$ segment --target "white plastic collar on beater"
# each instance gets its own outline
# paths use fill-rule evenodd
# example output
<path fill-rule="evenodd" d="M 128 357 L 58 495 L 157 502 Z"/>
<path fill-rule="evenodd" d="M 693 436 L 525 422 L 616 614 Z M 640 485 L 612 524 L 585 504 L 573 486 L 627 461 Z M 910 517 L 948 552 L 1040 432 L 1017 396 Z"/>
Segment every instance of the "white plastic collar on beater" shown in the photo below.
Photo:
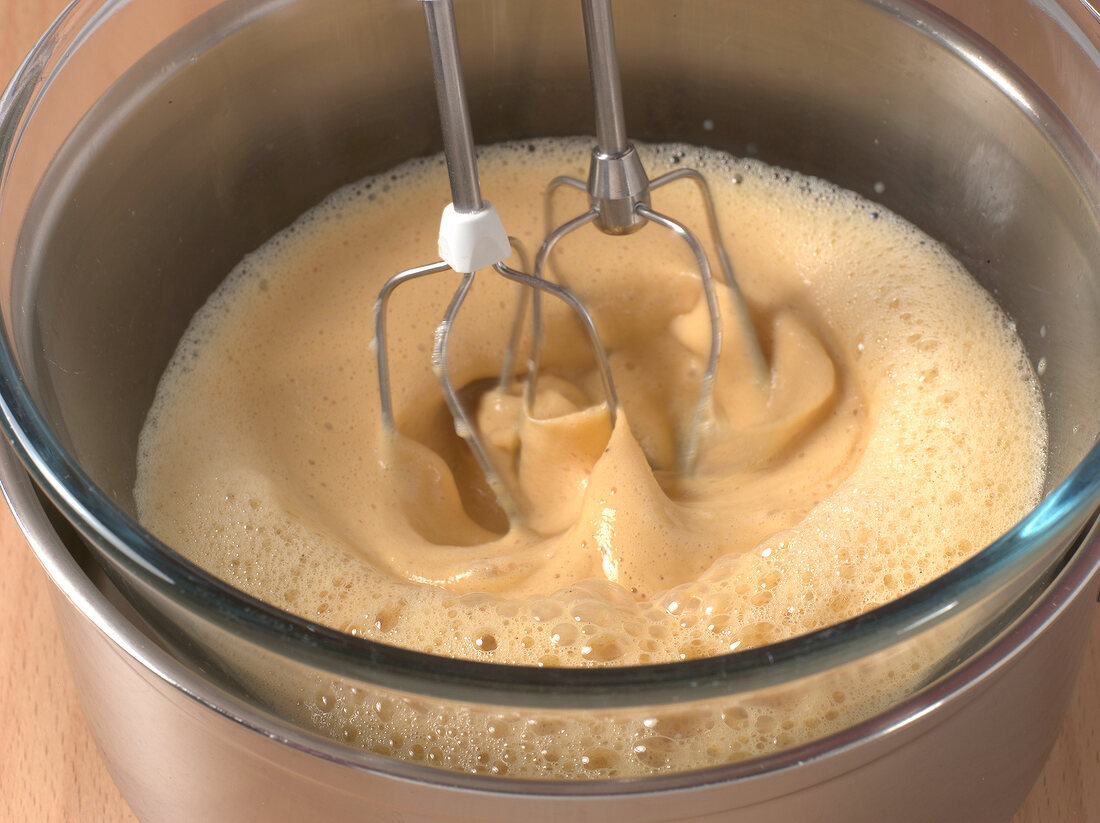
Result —
<path fill-rule="evenodd" d="M 467 213 L 456 212 L 452 203 L 446 206 L 441 217 L 438 246 L 440 256 L 455 272 L 470 273 L 500 263 L 511 254 L 510 243 L 502 222 L 495 209 L 489 201 L 483 199 L 483 208 L 477 212 Z"/>

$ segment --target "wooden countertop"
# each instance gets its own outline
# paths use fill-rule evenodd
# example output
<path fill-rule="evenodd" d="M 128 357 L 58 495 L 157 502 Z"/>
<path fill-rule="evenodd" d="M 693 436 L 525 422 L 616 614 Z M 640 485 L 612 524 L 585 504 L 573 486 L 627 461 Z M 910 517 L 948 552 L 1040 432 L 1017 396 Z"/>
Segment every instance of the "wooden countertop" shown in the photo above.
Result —
<path fill-rule="evenodd" d="M 132 823 L 135 819 L 104 768 L 80 710 L 77 694 L 70 677 L 47 592 L 48 580 L 24 542 L 8 510 L 0 510 L 0 628 L 0 821 L 43 823 Z M 1062 733 L 1042 775 L 1012 823 L 1100 823 L 1100 609 L 1098 605 L 1085 662 Z M 0 78 L 10 78 L 24 55 L 68 0 L 0 0 Z"/>

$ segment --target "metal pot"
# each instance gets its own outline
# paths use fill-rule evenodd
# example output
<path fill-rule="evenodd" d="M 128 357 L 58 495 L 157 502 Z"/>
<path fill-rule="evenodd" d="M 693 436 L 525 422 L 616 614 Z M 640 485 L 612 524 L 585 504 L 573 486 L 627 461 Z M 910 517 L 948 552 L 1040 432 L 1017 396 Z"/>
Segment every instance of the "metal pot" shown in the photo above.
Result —
<path fill-rule="evenodd" d="M 419 8 L 402 0 L 188 3 L 166 11 L 153 2 L 78 1 L 34 51 L 0 104 L 3 193 L 0 203 L 0 265 L 6 344 L 0 352 L 0 401 L 8 437 L 46 504 L 8 454 L 0 471 L 12 508 L 59 590 L 56 601 L 91 725 L 117 781 L 140 818 L 153 820 L 462 819 L 798 820 L 1006 820 L 1025 794 L 1053 741 L 1082 649 L 1100 558 L 1092 524 L 1100 502 L 1100 363 L 1100 232 L 1096 219 L 1099 128 L 1081 91 L 1100 83 L 1095 22 L 1069 3 L 790 2 L 640 2 L 620 5 L 619 34 L 628 117 L 638 139 L 700 142 L 822 176 L 878 199 L 948 245 L 1012 316 L 1041 376 L 1051 432 L 1048 498 L 1022 523 L 943 579 L 851 622 L 774 646 L 688 664 L 555 674 L 441 660 L 340 635 L 253 601 L 193 567 L 135 524 L 131 497 L 137 436 L 158 378 L 189 317 L 237 260 L 334 187 L 438 148 L 433 97 Z M 816 688 L 931 645 L 939 650 L 918 691 L 836 735 L 734 764 L 649 780 L 541 783 L 455 774 L 387 759 L 317 735 L 280 715 L 279 701 L 249 680 L 267 669 L 309 684 L 319 679 L 480 710 L 589 713 L 689 705 Z M 591 124 L 579 14 L 571 5 L 490 0 L 458 4 L 475 130 L 480 140 L 585 132 Z"/>

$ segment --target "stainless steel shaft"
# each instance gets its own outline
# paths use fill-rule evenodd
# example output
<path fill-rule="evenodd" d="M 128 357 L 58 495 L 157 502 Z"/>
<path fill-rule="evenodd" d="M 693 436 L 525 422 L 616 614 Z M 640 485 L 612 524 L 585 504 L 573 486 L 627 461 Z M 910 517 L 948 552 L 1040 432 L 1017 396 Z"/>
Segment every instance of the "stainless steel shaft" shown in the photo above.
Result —
<path fill-rule="evenodd" d="M 595 103 L 597 144 L 600 151 L 608 155 L 621 155 L 631 148 L 626 129 L 621 85 L 610 0 L 583 0 L 582 7 L 591 84 Z"/>
<path fill-rule="evenodd" d="M 623 109 L 623 101 L 610 0 L 581 0 L 591 83 L 593 93 L 597 136 L 597 144 L 593 149 L 586 189 L 596 214 L 595 224 L 607 234 L 628 234 L 642 227 L 647 220 L 638 211 L 637 206 L 650 204 L 650 182 L 635 148 L 627 137 Z"/>
<path fill-rule="evenodd" d="M 452 0 L 422 0 L 425 12 L 444 147 L 454 208 L 460 213 L 474 213 L 483 209 L 472 130 L 460 58 Z"/>

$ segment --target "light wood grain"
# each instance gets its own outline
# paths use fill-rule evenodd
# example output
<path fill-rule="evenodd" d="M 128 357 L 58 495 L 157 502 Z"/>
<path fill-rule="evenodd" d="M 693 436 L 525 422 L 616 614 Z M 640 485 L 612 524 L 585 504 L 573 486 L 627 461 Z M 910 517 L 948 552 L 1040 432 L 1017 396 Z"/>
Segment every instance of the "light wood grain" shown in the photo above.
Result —
<path fill-rule="evenodd" d="M 48 599 L 48 581 L 25 543 L 8 511 L 0 511 L 0 701 L 0 821 L 44 823 L 131 823 L 135 820 L 101 762 L 82 715 Z M 1012 823 L 1100 823 L 1100 610 L 1098 606 L 1084 666 L 1064 728 L 1044 772 Z M 64 0 L 0 0 L 0 77 L 10 78 L 24 55 L 65 5 Z"/>

